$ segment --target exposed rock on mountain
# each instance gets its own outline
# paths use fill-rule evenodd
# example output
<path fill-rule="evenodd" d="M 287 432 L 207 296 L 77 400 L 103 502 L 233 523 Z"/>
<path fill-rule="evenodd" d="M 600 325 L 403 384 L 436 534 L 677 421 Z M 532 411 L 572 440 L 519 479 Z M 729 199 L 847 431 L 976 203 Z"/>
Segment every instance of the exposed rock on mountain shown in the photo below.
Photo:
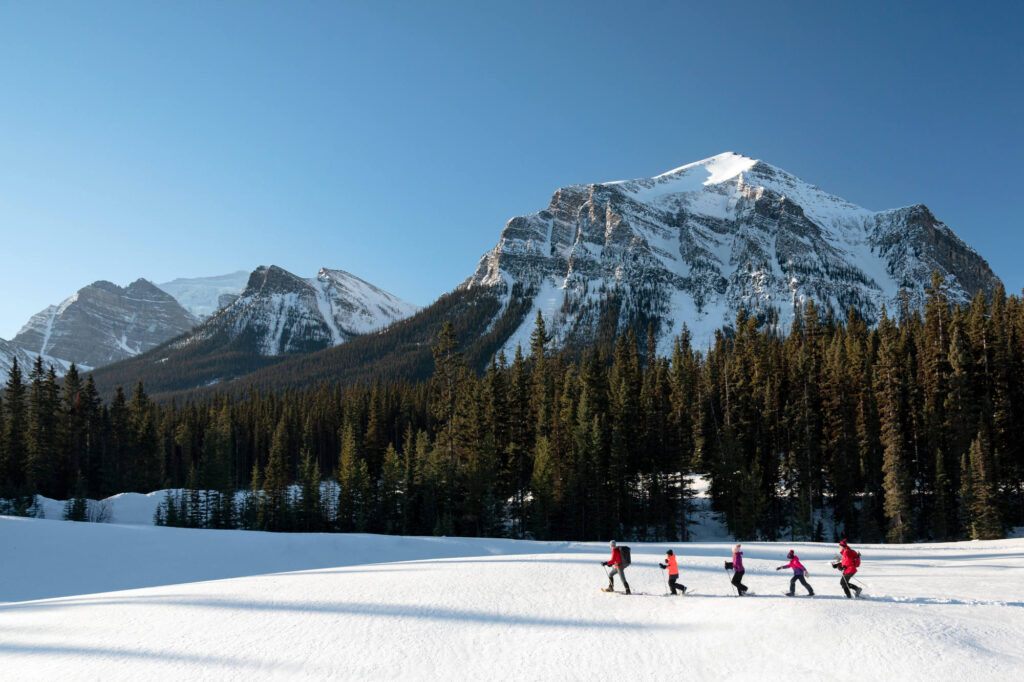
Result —
<path fill-rule="evenodd" d="M 556 191 L 545 211 L 509 220 L 496 247 L 482 258 L 475 273 L 461 286 L 497 290 L 510 301 L 513 284 L 532 292 L 533 307 L 518 330 L 505 343 L 506 351 L 527 344 L 539 309 L 557 345 L 593 339 L 602 320 L 613 323 L 618 331 L 655 325 L 659 353 L 669 353 L 672 341 L 686 324 L 698 346 L 709 343 L 715 331 L 732 324 L 740 307 L 771 322 L 785 334 L 797 309 L 808 300 L 843 317 L 850 305 L 871 322 L 877 319 L 883 304 L 893 311 L 900 288 L 909 292 L 912 303 L 919 303 L 935 269 L 945 277 L 952 301 L 968 300 L 977 291 L 991 292 L 998 281 L 986 262 L 922 205 L 878 212 L 867 210 L 827 193 L 761 161 L 726 152 L 652 178 L 565 187 Z"/>
<path fill-rule="evenodd" d="M 60 304 L 51 306 L 33 316 L 10 343 L 34 358 L 38 355 L 54 360 L 58 369 L 72 362 L 84 368 L 98 367 L 142 353 L 193 328 L 197 322 L 174 298 L 143 278 L 124 288 L 106 281 L 98 281 L 83 288 Z"/>
<path fill-rule="evenodd" d="M 344 271 L 322 268 L 314 278 L 302 278 L 274 265 L 259 267 L 251 273 L 244 291 L 190 333 L 174 340 L 150 354 L 95 372 L 94 376 L 104 391 L 114 384 L 130 385 L 140 378 L 155 391 L 175 390 L 219 383 L 282 360 L 286 356 L 306 354 L 336 346 L 354 337 L 381 329 L 418 311 L 419 307 L 404 301 Z"/>
<path fill-rule="evenodd" d="M 261 266 L 252 273 L 243 292 L 228 305 L 178 345 L 182 347 L 201 341 L 218 338 L 225 344 L 241 345 L 264 356 L 309 352 L 340 344 L 354 336 L 377 330 L 416 312 L 418 308 L 344 271 L 321 268 L 315 278 L 301 278 L 276 266 Z"/>

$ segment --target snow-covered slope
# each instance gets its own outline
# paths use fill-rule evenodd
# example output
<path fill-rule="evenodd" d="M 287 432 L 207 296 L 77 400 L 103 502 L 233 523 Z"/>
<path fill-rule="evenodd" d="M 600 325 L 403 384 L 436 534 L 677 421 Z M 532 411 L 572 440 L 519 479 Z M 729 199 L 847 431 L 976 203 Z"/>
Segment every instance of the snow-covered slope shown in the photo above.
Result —
<path fill-rule="evenodd" d="M 251 273 L 244 291 L 229 305 L 219 311 L 180 343 L 180 347 L 211 339 L 221 339 L 225 343 L 240 341 L 264 356 L 310 352 L 337 345 L 354 336 L 383 328 L 416 312 L 418 308 L 344 271 L 321 268 L 315 278 L 301 278 L 276 266 L 261 266 Z"/>
<path fill-rule="evenodd" d="M 161 289 L 171 295 L 186 309 L 198 319 L 204 320 L 236 298 L 244 289 L 249 277 L 249 271 L 238 271 L 225 275 L 196 278 L 179 278 L 156 285 Z"/>
<path fill-rule="evenodd" d="M 754 543 L 746 546 L 746 581 L 755 595 L 736 599 L 721 564 L 729 555 L 728 544 L 674 544 L 688 597 L 665 597 L 664 575 L 656 566 L 667 545 L 633 544 L 633 566 L 626 571 L 635 596 L 601 593 L 608 550 L 603 543 L 537 543 L 479 539 L 249 533 L 238 531 L 201 531 L 0 518 L 0 601 L 20 600 L 0 605 L 0 670 L 11 679 L 627 679 L 756 680 L 769 675 L 788 680 L 884 680 L 1019 679 L 1024 673 L 1024 603 L 1014 591 L 1014 576 L 1024 568 L 1024 540 L 933 545 L 863 546 L 862 581 L 871 597 L 853 602 L 840 597 L 837 574 L 828 567 L 834 545 L 792 544 L 808 568 L 817 597 L 786 598 L 788 575 L 774 571 L 791 545 Z"/>
<path fill-rule="evenodd" d="M 171 296 L 143 278 L 123 287 L 104 281 L 98 281 L 81 289 L 58 305 L 52 305 L 32 317 L 11 342 L 34 358 L 38 355 L 53 359 L 57 370 L 73 362 L 84 368 L 100 367 L 125 358 L 135 356 L 193 328 L 198 321 Z"/>
<path fill-rule="evenodd" d="M 620 330 L 631 324 L 654 322 L 661 353 L 666 353 L 685 322 L 698 345 L 708 343 L 716 330 L 732 325 L 740 308 L 769 320 L 777 310 L 779 331 L 787 333 L 797 307 L 809 300 L 843 318 L 851 305 L 869 320 L 876 320 L 883 304 L 894 310 L 899 289 L 909 290 L 913 303 L 919 303 L 935 269 L 945 276 L 953 301 L 965 301 L 978 291 L 991 292 L 998 281 L 986 262 L 922 205 L 877 212 L 847 202 L 764 162 L 727 152 L 650 178 L 564 187 L 556 192 L 546 210 L 509 220 L 496 247 L 482 258 L 475 273 L 462 286 L 495 288 L 510 297 L 515 283 L 533 295 L 533 308 L 506 344 L 508 351 L 527 340 L 540 310 L 557 343 L 589 340 L 608 305 L 617 305 Z"/>

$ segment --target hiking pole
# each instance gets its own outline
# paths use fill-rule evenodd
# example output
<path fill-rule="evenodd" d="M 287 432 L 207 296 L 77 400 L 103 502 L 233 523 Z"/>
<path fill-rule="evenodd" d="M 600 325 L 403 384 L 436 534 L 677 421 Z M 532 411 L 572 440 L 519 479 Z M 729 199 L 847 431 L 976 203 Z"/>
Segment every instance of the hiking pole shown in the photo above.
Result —
<path fill-rule="evenodd" d="M 662 569 L 664 573 L 666 586 L 666 591 L 667 595 L 670 591 L 669 588 L 667 569 Z"/>

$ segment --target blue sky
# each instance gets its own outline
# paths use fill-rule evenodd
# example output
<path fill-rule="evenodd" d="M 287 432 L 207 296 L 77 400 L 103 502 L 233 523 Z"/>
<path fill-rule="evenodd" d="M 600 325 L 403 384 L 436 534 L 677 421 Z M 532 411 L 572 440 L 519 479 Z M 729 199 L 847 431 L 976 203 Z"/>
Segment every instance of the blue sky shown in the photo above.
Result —
<path fill-rule="evenodd" d="M 863 206 L 879 209 L 923 202 L 989 261 L 1012 293 L 1024 287 L 1024 236 L 1020 215 L 1024 122 L 1024 11 L 1019 3 L 513 2 L 23 2 L 0 0 L 0 337 L 11 338 L 30 315 L 99 278 L 119 283 L 213 275 L 273 263 L 309 277 L 322 265 L 345 269 L 415 303 L 426 304 L 467 277 L 510 217 L 542 209 L 561 185 L 647 176 L 728 150 L 760 158 Z"/>

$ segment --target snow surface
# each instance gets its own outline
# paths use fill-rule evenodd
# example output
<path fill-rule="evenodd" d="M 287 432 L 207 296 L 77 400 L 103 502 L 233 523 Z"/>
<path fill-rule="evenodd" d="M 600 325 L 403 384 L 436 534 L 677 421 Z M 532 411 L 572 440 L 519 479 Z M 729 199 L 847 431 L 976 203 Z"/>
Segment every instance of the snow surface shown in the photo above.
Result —
<path fill-rule="evenodd" d="M 859 546 L 864 558 L 861 574 L 870 598 L 853 602 L 840 597 L 837 573 L 828 567 L 835 545 L 753 543 L 744 546 L 751 597 L 735 598 L 722 564 L 729 556 L 729 543 L 631 544 L 635 563 L 626 573 L 637 595 L 603 594 L 605 543 L 548 543 L 480 539 L 262 533 L 139 527 L 0 517 L 0 628 L 0 667 L 4 679 L 609 679 L 763 679 L 766 674 L 789 680 L 881 680 L 1020 679 L 1024 672 L 1024 611 L 1019 576 L 1024 564 L 1024 540 L 897 546 Z M 791 546 L 802 557 L 819 597 L 786 598 L 789 572 L 774 572 Z M 676 550 L 688 597 L 668 597 L 657 562 L 670 545 Z"/>
<path fill-rule="evenodd" d="M 238 271 L 229 274 L 209 277 L 191 278 L 179 278 L 157 285 L 161 289 L 172 296 L 188 311 L 200 319 L 206 319 L 220 308 L 219 300 L 221 295 L 227 294 L 236 295 L 240 294 L 248 283 L 249 271 Z"/>

